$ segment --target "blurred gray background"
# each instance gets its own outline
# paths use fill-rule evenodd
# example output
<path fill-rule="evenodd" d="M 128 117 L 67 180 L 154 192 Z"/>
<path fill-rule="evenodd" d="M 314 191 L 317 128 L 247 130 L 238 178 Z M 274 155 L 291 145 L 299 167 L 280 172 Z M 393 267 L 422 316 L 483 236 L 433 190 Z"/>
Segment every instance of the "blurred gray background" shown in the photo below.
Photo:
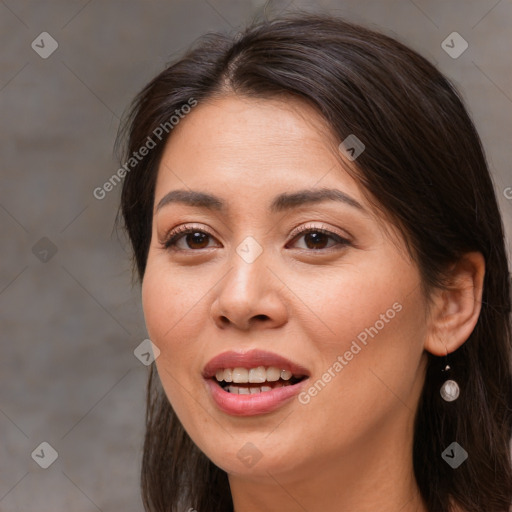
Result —
<path fill-rule="evenodd" d="M 0 371 L 0 512 L 112 511 L 141 512 L 139 473 L 143 433 L 147 368 L 133 353 L 146 336 L 137 284 L 132 287 L 129 255 L 125 241 L 113 231 L 120 185 L 100 201 L 92 195 L 118 168 L 112 150 L 119 119 L 136 92 L 200 35 L 208 31 L 237 31 L 251 18 L 265 9 L 268 17 L 299 8 L 331 12 L 388 33 L 420 52 L 451 78 L 460 89 L 477 126 L 486 150 L 510 241 L 512 233 L 512 179 L 510 146 L 512 129 L 512 58 L 510 50 L 512 0 L 348 0 L 342 1 L 186 0 L 80 0 L 28 1 L 0 0 L 0 226 L 3 243 L 0 271 L 1 358 Z M 42 466 L 54 460 L 54 449 L 59 457 L 45 470 Z"/>

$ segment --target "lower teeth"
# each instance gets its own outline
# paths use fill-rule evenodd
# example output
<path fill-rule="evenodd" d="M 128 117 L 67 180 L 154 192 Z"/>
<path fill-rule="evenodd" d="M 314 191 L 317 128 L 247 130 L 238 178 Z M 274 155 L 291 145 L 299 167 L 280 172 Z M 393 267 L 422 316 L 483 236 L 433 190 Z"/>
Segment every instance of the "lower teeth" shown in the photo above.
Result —
<path fill-rule="evenodd" d="M 255 394 L 267 392 L 273 389 L 277 388 L 292 385 L 288 382 L 283 383 L 278 381 L 272 386 L 263 385 L 263 386 L 252 387 L 236 386 L 230 385 L 224 388 L 227 392 L 234 394 Z"/>

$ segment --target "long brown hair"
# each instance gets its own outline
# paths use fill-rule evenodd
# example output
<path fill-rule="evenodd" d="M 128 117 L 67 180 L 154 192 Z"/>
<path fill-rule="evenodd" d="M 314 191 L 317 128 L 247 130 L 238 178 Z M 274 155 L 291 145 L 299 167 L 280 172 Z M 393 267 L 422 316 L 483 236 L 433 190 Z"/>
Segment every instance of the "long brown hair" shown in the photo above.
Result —
<path fill-rule="evenodd" d="M 308 101 L 325 118 L 340 141 L 352 133 L 367 144 L 357 161 L 357 177 L 376 206 L 389 215 L 399 228 L 420 271 L 426 291 L 445 286 L 445 269 L 468 251 L 479 251 L 485 256 L 486 268 L 481 314 L 472 335 L 450 358 L 462 391 L 459 400 L 448 404 L 439 395 L 441 359 L 428 353 L 428 367 L 414 427 L 413 463 L 416 480 L 430 512 L 450 512 L 452 503 L 470 512 L 508 512 L 512 499 L 512 474 L 510 444 L 512 434 L 511 313 L 510 287 L 503 226 L 493 186 L 479 136 L 454 85 L 424 58 L 393 38 L 332 16 L 299 12 L 272 20 L 255 21 L 238 35 L 206 34 L 181 58 L 155 77 L 135 98 L 118 138 L 124 143 L 123 163 L 148 142 L 150 136 L 157 145 L 125 171 L 120 210 L 133 250 L 136 272 L 142 282 L 150 243 L 155 184 L 159 163 L 166 140 L 173 135 L 168 119 L 192 99 L 200 103 L 219 94 L 233 93 L 264 98 L 285 94 Z M 148 384 L 146 426 L 141 481 L 145 509 L 152 512 L 177 511 L 192 507 L 200 511 L 225 512 L 234 510 L 227 475 L 201 452 L 186 433 L 166 397 L 155 369 L 151 367 Z M 469 458 L 454 471 L 440 455 L 452 441 L 456 441 L 469 453 Z M 167 129 L 157 138 L 154 131 L 164 125 Z"/>

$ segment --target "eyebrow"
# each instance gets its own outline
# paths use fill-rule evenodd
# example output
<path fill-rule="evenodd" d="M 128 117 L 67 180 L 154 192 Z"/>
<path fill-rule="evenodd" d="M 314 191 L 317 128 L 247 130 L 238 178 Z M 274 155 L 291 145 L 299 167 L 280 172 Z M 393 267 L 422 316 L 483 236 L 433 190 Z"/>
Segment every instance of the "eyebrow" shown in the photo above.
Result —
<path fill-rule="evenodd" d="M 341 191 L 336 189 L 319 188 L 301 190 L 290 193 L 283 193 L 276 196 L 272 202 L 269 209 L 271 213 L 278 213 L 305 205 L 319 203 L 327 201 L 336 201 L 346 204 L 363 212 L 367 211 L 358 201 Z M 198 207 L 221 212 L 227 212 L 228 208 L 226 203 L 219 197 L 204 192 L 188 190 L 173 190 L 166 194 L 159 202 L 156 209 L 158 211 L 165 206 L 174 203 L 179 203 L 194 207 Z"/>

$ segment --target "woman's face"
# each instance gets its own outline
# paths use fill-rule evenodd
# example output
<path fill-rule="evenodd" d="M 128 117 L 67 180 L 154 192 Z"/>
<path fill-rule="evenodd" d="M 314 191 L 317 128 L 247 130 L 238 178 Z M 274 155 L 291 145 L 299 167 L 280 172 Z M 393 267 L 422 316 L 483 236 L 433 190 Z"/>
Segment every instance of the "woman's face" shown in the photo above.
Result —
<path fill-rule="evenodd" d="M 402 445 L 410 455 L 414 414 L 424 379 L 424 343 L 428 331 L 418 269 L 405 252 L 403 240 L 389 223 L 374 216 L 358 185 L 342 167 L 358 164 L 331 150 L 338 145 L 315 110 L 295 100 L 260 100 L 229 96 L 199 105 L 175 127 L 165 149 L 158 172 L 151 243 L 142 288 L 144 314 L 150 338 L 161 352 L 155 363 L 167 397 L 191 439 L 217 465 L 230 474 L 281 475 L 283 481 L 337 464 L 360 464 Z M 194 191 L 216 197 L 208 204 L 185 200 Z M 165 242 L 176 228 L 191 228 L 166 249 Z M 337 191 L 321 201 L 314 194 L 323 189 Z M 295 384 L 289 373 L 306 378 Z M 213 374 L 226 381 L 221 388 Z M 167 195 L 180 190 L 182 195 Z M 228 359 L 213 359 L 222 354 Z"/>

